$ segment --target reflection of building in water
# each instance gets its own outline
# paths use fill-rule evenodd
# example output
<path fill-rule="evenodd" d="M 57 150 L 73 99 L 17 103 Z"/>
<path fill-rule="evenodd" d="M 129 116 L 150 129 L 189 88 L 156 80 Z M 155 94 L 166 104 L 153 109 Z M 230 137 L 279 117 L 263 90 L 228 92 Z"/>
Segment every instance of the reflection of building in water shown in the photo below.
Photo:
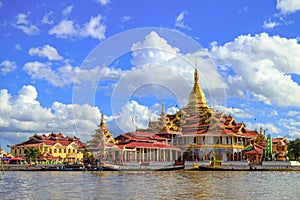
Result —
<path fill-rule="evenodd" d="M 150 161 L 166 161 L 177 160 L 198 161 L 209 160 L 234 161 L 248 160 L 251 162 L 261 162 L 265 153 L 266 143 L 266 139 L 261 129 L 260 134 L 255 130 L 248 130 L 245 124 L 236 121 L 233 116 L 228 115 L 223 112 L 219 112 L 211 108 L 207 105 L 205 95 L 200 86 L 198 80 L 198 71 L 196 67 L 194 75 L 194 86 L 189 96 L 189 100 L 186 107 L 182 108 L 172 116 L 165 113 L 163 103 L 160 118 L 156 121 L 149 121 L 148 129 L 138 129 L 134 132 L 122 134 L 118 136 L 114 139 L 114 152 L 111 157 L 113 161 L 139 161 L 143 162 Z M 103 117 L 100 126 L 103 124 Z M 116 145 L 119 150 L 116 150 Z"/>

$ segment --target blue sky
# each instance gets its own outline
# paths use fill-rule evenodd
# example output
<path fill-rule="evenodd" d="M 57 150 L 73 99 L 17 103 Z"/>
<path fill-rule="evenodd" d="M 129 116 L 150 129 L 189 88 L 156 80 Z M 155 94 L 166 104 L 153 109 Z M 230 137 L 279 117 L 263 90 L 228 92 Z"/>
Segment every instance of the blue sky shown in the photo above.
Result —
<path fill-rule="evenodd" d="M 100 118 L 100 113 L 104 112 L 108 127 L 114 135 L 140 127 L 146 127 L 149 119 L 155 120 L 160 112 L 160 103 L 165 102 L 167 112 L 174 113 L 179 107 L 184 107 L 193 83 L 193 73 L 196 61 L 200 72 L 200 83 L 211 107 L 232 115 L 239 121 L 243 121 L 249 129 L 261 127 L 274 137 L 285 136 L 292 139 L 300 136 L 300 16 L 300 0 L 261 1 L 257 0 L 227 1 L 114 1 L 106 0 L 41 2 L 37 1 L 8 1 L 0 0 L 0 143 L 2 147 L 24 141 L 34 133 L 62 132 L 67 135 L 77 135 L 84 141 L 88 140 L 96 128 Z"/>

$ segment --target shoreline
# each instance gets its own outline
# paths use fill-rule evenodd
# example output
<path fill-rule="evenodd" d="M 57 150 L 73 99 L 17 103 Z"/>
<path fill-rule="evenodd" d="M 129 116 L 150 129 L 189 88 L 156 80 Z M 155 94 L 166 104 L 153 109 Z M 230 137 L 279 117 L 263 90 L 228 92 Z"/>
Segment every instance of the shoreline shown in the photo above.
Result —
<path fill-rule="evenodd" d="M 79 165 L 74 165 L 52 164 L 39 164 L 35 165 L 21 164 L 6 164 L 1 167 L 1 171 L 38 171 L 111 171 L 91 166 L 93 167 L 89 168 Z M 289 162 L 279 163 L 272 162 L 270 163 L 264 163 L 261 165 L 255 165 L 251 170 L 248 164 L 244 163 L 226 163 L 222 164 L 222 168 L 228 171 L 300 171 L 300 165 L 288 165 Z M 186 163 L 184 168 L 179 170 L 196 171 L 200 171 L 197 166 L 208 167 L 208 163 L 204 162 L 200 163 L 196 163 Z M 134 169 L 130 171 L 140 171 Z M 154 171 L 152 170 L 143 170 L 146 171 Z M 120 171 L 126 171 L 125 169 Z M 207 170 L 210 171 L 215 171 L 213 170 Z M 112 172 L 116 170 L 111 170 Z"/>

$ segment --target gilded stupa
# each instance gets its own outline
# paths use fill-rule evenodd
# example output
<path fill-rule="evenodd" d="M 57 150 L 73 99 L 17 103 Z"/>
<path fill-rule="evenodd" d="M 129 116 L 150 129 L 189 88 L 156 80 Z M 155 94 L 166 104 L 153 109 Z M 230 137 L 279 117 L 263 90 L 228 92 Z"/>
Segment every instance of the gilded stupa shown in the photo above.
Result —
<path fill-rule="evenodd" d="M 206 101 L 205 95 L 201 88 L 199 83 L 198 81 L 199 77 L 198 76 L 198 72 L 197 68 L 195 68 L 194 77 L 194 85 L 189 97 L 189 101 L 187 105 L 187 108 L 208 108 Z"/>

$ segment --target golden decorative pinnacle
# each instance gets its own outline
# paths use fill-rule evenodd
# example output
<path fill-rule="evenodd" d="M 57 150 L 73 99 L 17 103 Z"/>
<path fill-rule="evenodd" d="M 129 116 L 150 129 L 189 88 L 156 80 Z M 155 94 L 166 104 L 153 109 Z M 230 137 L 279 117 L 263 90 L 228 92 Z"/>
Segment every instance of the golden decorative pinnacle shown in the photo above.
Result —
<path fill-rule="evenodd" d="M 164 100 L 162 103 L 161 111 L 161 115 L 165 115 L 165 109 Z"/>
<path fill-rule="evenodd" d="M 198 83 L 198 78 L 199 80 L 198 73 L 198 69 L 196 68 L 198 68 L 196 64 L 194 75 L 194 83 Z"/>
<path fill-rule="evenodd" d="M 202 90 L 198 81 L 199 77 L 198 76 L 198 70 L 196 65 L 194 75 L 194 85 L 189 97 L 189 101 L 188 106 L 197 107 L 202 107 L 207 108 L 206 100 L 204 92 Z"/>
<path fill-rule="evenodd" d="M 102 112 L 101 117 L 101 121 L 99 127 L 103 129 L 107 126 L 106 125 L 104 121 L 104 115 Z"/>

